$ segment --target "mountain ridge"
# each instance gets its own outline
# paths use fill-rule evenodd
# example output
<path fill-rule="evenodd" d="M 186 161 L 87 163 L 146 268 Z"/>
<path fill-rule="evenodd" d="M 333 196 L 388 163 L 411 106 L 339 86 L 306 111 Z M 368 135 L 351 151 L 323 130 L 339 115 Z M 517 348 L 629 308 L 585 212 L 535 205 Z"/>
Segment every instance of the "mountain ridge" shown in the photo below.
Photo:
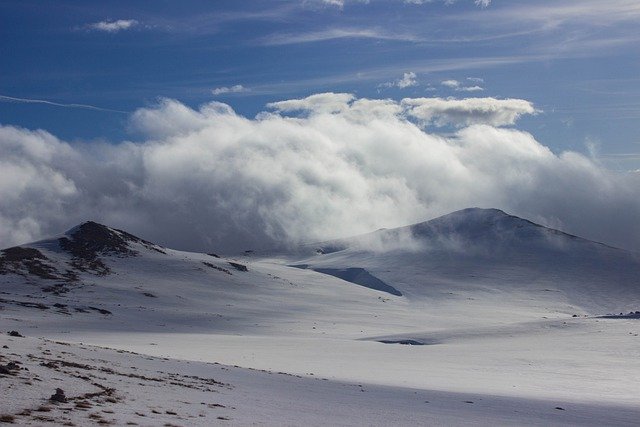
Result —
<path fill-rule="evenodd" d="M 493 241 L 488 243 L 494 244 L 498 242 L 506 243 L 517 238 L 522 241 L 534 239 L 548 243 L 553 242 L 555 246 L 570 241 L 601 246 L 613 250 L 629 253 L 633 252 L 552 228 L 515 215 L 509 214 L 497 208 L 483 208 L 473 207 L 456 211 L 425 221 L 395 228 L 385 228 L 364 234 L 300 245 L 303 251 L 314 250 L 320 254 L 327 254 L 351 248 L 366 250 L 366 246 L 396 249 L 428 249 L 437 249 L 438 245 L 453 249 L 458 245 L 462 251 L 477 245 L 478 239 L 491 237 Z"/>
<path fill-rule="evenodd" d="M 503 233 L 517 228 L 532 227 L 550 234 L 603 246 L 607 248 L 630 253 L 635 252 L 573 234 L 537 223 L 531 220 L 507 213 L 499 208 L 487 208 L 471 207 L 459 210 L 424 221 L 394 228 L 383 228 L 367 233 L 345 237 L 301 244 L 300 248 L 314 248 L 324 253 L 334 252 L 337 245 L 345 249 L 354 242 L 365 241 L 371 237 L 379 237 L 384 240 L 391 240 L 398 237 L 425 238 L 432 237 L 436 233 L 442 233 L 462 235 L 470 231 L 476 234 L 484 228 L 491 228 Z M 108 254 L 126 256 L 135 256 L 137 251 L 130 247 L 132 243 L 140 245 L 147 249 L 162 253 L 167 248 L 139 237 L 126 231 L 88 220 L 69 229 L 60 236 L 47 238 L 10 247 L 1 250 L 25 247 L 50 246 L 56 241 L 60 248 L 69 252 L 80 258 L 94 258 L 100 254 Z M 258 251 L 248 250 L 244 254 L 268 254 L 270 251 Z"/>

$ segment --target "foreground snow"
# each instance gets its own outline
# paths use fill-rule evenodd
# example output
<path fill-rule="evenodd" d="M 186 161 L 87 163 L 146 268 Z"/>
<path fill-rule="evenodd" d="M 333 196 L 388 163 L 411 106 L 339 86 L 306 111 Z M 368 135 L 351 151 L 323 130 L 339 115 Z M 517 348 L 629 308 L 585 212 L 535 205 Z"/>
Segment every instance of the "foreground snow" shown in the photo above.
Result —
<path fill-rule="evenodd" d="M 2 335 L 0 341 L 0 363 L 4 366 L 13 362 L 20 367 L 0 377 L 0 418 L 22 425 L 74 425 L 107 424 L 156 426 L 199 425 L 277 426 L 290 425 L 522 425 L 634 425 L 640 415 L 640 408 L 614 404 L 586 404 L 556 399 L 524 399 L 479 393 L 458 393 L 332 381 L 280 373 L 252 370 L 216 364 L 153 357 L 79 344 L 58 343 L 40 338 L 16 338 Z M 66 402 L 53 402 L 49 400 L 57 388 L 63 389 Z"/>

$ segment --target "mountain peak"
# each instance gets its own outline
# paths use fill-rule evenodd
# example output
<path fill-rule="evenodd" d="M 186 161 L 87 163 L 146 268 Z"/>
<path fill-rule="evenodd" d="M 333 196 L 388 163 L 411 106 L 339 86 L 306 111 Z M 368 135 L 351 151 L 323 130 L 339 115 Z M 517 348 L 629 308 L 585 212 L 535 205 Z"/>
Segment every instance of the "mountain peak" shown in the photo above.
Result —
<path fill-rule="evenodd" d="M 159 246 L 124 231 L 106 226 L 102 224 L 92 221 L 87 221 L 67 231 L 64 236 L 58 239 L 58 243 L 62 249 L 70 253 L 76 258 L 88 260 L 95 259 L 100 255 L 136 256 L 139 253 L 131 247 L 132 243 L 140 245 L 148 249 L 163 253 L 163 249 Z"/>
<path fill-rule="evenodd" d="M 425 228 L 431 228 L 435 227 L 442 230 L 459 231 L 469 232 L 474 230 L 478 231 L 492 229 L 502 230 L 527 227 L 532 227 L 547 228 L 543 226 L 517 216 L 511 215 L 499 209 L 493 208 L 480 208 L 474 207 L 460 210 L 441 216 L 431 220 L 409 226 L 414 232 L 419 232 Z"/>
<path fill-rule="evenodd" d="M 359 250 L 374 250 L 445 251 L 459 253 L 479 252 L 507 255 L 513 251 L 528 252 L 534 250 L 539 252 L 565 250 L 570 242 L 598 244 L 533 222 L 507 213 L 500 209 L 471 207 L 460 210 L 423 222 L 399 228 L 383 229 L 361 236 L 324 242 L 315 248 L 318 253 L 330 253 L 352 248 Z"/>
<path fill-rule="evenodd" d="M 134 236 L 127 236 L 125 232 L 119 231 L 93 221 L 87 221 L 67 231 L 64 236 L 58 240 L 61 248 L 80 258 L 95 258 L 98 253 L 112 253 L 124 255 L 133 255 L 128 242 L 134 240 L 142 240 Z"/>
<path fill-rule="evenodd" d="M 426 222 L 435 221 L 446 218 L 473 221 L 478 221 L 497 220 L 507 218 L 516 218 L 522 220 L 524 219 L 506 213 L 502 210 L 495 208 L 487 208 L 471 207 L 449 213 L 434 219 Z"/>

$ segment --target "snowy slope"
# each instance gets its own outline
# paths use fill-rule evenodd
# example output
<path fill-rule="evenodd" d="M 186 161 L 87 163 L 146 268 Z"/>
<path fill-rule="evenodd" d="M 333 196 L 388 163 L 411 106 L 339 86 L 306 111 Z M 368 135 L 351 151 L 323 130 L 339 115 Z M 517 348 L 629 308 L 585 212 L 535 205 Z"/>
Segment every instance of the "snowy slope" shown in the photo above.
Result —
<path fill-rule="evenodd" d="M 175 251 L 152 244 L 127 233 L 90 222 L 81 225 L 56 238 L 5 250 L 0 255 L 0 314 L 4 330 L 16 329 L 26 335 L 105 346 L 171 359 L 176 367 L 187 361 L 214 362 L 330 380 L 325 393 L 309 382 L 299 397 L 309 404 L 317 392 L 322 400 L 349 384 L 362 384 L 382 390 L 376 399 L 391 399 L 417 416 L 406 420 L 438 421 L 448 425 L 483 420 L 485 424 L 563 424 L 549 404 L 555 401 L 581 408 L 569 424 L 589 424 L 590 408 L 615 408 L 635 414 L 640 406 L 636 372 L 640 372 L 638 319 L 601 319 L 599 315 L 640 310 L 640 260 L 637 255 L 540 226 L 494 209 L 468 209 L 417 225 L 393 230 L 381 230 L 364 236 L 302 247 L 287 253 L 233 257 Z M 489 403 L 486 412 L 470 412 L 456 406 L 460 396 L 470 394 Z M 428 409 L 404 399 L 418 391 L 444 397 Z M 354 408 L 344 411 L 344 424 L 357 425 L 367 406 L 350 399 Z M 281 418 L 299 426 L 303 418 L 292 416 L 283 404 Z M 315 418 L 304 418 L 304 424 L 321 424 L 326 415 L 320 410 Z M 495 412 L 502 399 L 509 401 L 508 410 Z M 287 389 L 286 385 L 259 386 Z M 401 342 L 421 345 L 383 344 Z"/>
<path fill-rule="evenodd" d="M 3 295 L 0 301 L 18 317 L 22 316 L 42 328 L 58 331 L 92 329 L 176 332 L 261 333 L 297 333 L 302 327 L 305 334 L 315 321 L 331 322 L 348 315 L 355 306 L 364 313 L 374 311 L 381 303 L 378 293 L 309 271 L 247 260 L 226 258 L 213 254 L 186 253 L 163 248 L 113 229 L 93 223 L 85 223 L 60 237 L 6 250 L 0 264 L 5 274 L 1 275 Z M 77 249 L 70 250 L 67 241 L 76 242 Z M 355 320 L 351 328 L 355 331 L 361 321 Z M 96 234 L 103 235 L 96 242 Z"/>

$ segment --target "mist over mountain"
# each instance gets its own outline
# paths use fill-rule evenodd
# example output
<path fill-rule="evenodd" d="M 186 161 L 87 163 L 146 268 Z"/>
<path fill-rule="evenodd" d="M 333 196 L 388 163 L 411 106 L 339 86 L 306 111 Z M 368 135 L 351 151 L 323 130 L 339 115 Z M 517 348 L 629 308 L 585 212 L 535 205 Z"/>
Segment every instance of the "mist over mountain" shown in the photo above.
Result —
<path fill-rule="evenodd" d="M 139 109 L 130 117 L 131 126 L 140 132 L 139 142 L 93 143 L 66 142 L 47 132 L 7 126 L 0 127 L 1 167 L 0 242 L 7 246 L 41 238 L 88 219 L 110 224 L 174 248 L 205 251 L 214 249 L 235 252 L 337 238 L 414 223 L 469 206 L 496 206 L 564 231 L 625 248 L 638 249 L 640 240 L 640 198 L 637 174 L 612 173 L 585 156 L 571 151 L 556 154 L 528 133 L 510 127 L 520 115 L 537 111 L 516 100 L 481 98 L 454 101 L 419 98 L 401 100 L 357 98 L 351 94 L 327 93 L 269 104 L 269 109 L 252 118 L 237 114 L 229 105 L 213 101 L 195 110 L 175 100 L 164 99 L 156 105 Z M 452 134 L 444 134 L 427 120 L 444 116 L 460 125 Z"/>

